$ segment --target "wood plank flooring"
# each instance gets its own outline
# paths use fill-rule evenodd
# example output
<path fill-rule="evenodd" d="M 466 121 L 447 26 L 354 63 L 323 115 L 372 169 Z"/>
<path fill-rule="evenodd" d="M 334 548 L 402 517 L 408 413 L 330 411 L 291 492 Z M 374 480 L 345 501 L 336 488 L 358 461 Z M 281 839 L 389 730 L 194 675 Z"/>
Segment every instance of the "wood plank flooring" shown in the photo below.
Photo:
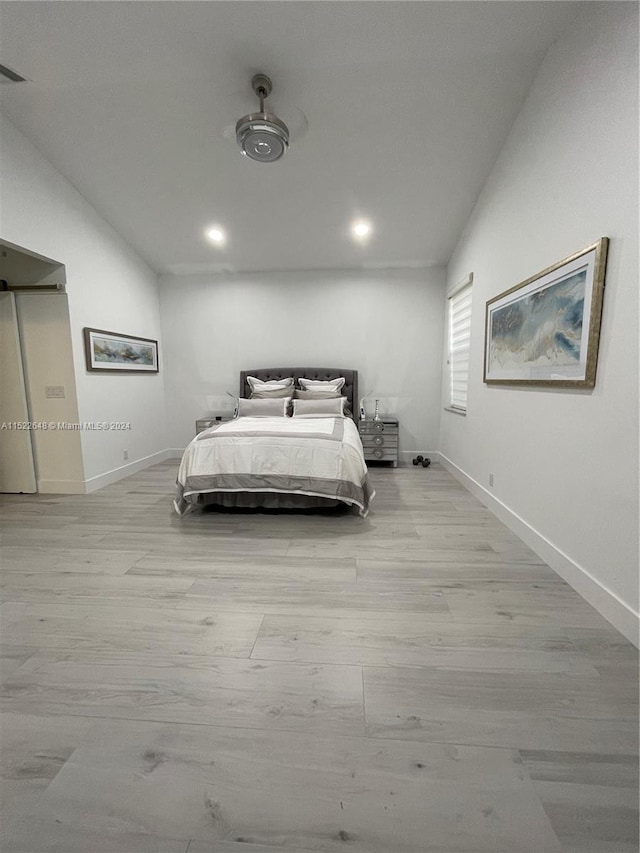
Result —
<path fill-rule="evenodd" d="M 177 463 L 170 460 L 88 496 L 0 496 L 1 632 L 2 637 L 0 748 L 2 811 L 1 853 L 378 853 L 638 853 L 638 651 L 441 467 L 371 470 L 377 496 L 367 520 L 347 512 L 310 514 L 205 512 L 178 519 L 171 507 Z"/>

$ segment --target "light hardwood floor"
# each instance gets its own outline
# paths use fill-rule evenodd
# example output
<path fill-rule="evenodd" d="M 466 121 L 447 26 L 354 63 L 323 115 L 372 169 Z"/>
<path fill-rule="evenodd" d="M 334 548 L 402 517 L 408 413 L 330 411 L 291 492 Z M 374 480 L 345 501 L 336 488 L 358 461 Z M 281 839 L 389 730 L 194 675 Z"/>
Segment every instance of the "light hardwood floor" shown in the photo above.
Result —
<path fill-rule="evenodd" d="M 170 509 L 177 462 L 160 464 L 89 496 L 0 496 L 2 583 L 2 853 L 338 853 L 638 853 L 638 657 L 635 649 L 441 467 L 371 470 L 377 493 L 371 515 L 198 513 L 179 520 Z"/>

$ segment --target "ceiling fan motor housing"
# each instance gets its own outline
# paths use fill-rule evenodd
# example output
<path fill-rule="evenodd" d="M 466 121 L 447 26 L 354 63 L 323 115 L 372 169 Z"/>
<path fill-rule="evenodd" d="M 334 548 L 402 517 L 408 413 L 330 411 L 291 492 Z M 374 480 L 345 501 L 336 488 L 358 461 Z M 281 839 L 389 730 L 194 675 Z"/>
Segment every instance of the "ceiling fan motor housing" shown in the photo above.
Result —
<path fill-rule="evenodd" d="M 247 115 L 238 120 L 236 127 L 236 139 L 243 155 L 259 162 L 273 162 L 280 159 L 287 151 L 289 144 L 289 131 L 285 123 L 274 114 L 264 109 L 264 99 L 270 94 L 272 86 L 270 79 L 266 75 L 256 74 L 252 80 L 252 86 L 256 95 L 260 98 L 260 112 Z"/>

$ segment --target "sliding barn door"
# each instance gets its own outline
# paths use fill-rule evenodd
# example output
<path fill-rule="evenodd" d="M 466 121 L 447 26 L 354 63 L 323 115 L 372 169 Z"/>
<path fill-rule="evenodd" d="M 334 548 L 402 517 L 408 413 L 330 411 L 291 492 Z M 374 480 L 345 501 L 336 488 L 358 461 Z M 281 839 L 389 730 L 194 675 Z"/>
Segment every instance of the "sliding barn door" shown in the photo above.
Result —
<path fill-rule="evenodd" d="M 25 388 L 20 342 L 14 293 L 1 291 L 0 296 L 0 493 L 36 493 L 36 480 L 30 430 L 9 428 L 7 425 L 28 424 L 29 418 Z"/>

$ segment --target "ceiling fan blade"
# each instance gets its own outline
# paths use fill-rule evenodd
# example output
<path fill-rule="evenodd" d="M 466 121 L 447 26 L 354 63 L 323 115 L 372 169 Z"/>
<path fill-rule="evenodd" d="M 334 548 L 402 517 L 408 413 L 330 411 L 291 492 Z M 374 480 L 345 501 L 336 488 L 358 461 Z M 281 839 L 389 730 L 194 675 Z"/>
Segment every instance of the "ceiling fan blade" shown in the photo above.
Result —
<path fill-rule="evenodd" d="M 236 127 L 235 123 L 226 126 L 222 131 L 222 137 L 227 141 L 235 144 L 236 140 Z"/>
<path fill-rule="evenodd" d="M 304 112 L 298 107 L 294 106 L 283 110 L 277 113 L 285 123 L 289 129 L 292 139 L 302 139 L 306 134 L 309 127 L 309 122 Z"/>

